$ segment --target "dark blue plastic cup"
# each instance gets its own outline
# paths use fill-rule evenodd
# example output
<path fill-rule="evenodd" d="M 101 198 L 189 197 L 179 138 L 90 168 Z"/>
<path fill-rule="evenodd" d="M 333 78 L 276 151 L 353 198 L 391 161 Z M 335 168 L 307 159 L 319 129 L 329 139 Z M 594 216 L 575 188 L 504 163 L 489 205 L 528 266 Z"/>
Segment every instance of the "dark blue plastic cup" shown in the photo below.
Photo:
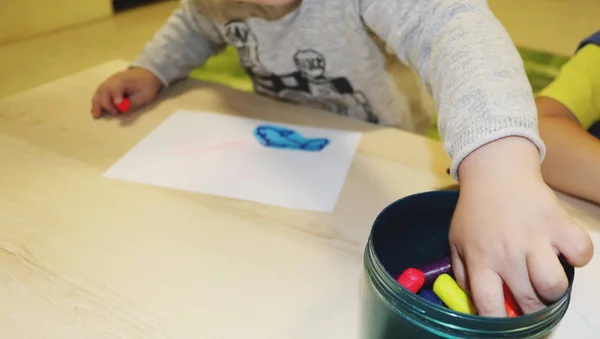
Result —
<path fill-rule="evenodd" d="M 574 268 L 563 262 L 569 281 L 569 289 L 561 299 L 539 312 L 514 318 L 492 318 L 463 314 L 429 302 L 405 289 L 396 282 L 395 278 L 407 268 L 420 267 L 449 255 L 448 237 L 450 224 L 458 198 L 458 191 L 436 191 L 413 195 L 395 202 L 385 209 L 376 219 L 365 251 L 364 262 L 364 272 L 361 284 L 361 308 L 360 339 L 381 339 L 494 338 L 542 338 L 548 335 L 559 323 L 568 309 L 574 276 Z"/>

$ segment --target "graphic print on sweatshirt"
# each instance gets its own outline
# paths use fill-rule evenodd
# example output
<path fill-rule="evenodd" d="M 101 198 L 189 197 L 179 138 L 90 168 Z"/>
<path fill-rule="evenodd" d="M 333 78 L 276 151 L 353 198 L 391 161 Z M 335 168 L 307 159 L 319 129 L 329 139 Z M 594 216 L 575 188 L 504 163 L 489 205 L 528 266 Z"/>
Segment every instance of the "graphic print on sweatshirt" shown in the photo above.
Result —
<path fill-rule="evenodd" d="M 234 20 L 225 25 L 225 39 L 237 49 L 242 67 L 246 70 L 253 83 L 256 93 L 303 105 L 322 109 L 342 115 L 348 116 L 351 109 L 371 123 L 379 123 L 365 94 L 355 90 L 348 79 L 344 77 L 328 77 L 326 68 L 327 64 L 324 56 L 317 51 L 310 49 L 303 49 L 298 51 L 292 56 L 296 69 L 287 74 L 276 74 L 265 67 L 259 59 L 259 41 L 245 21 Z"/>

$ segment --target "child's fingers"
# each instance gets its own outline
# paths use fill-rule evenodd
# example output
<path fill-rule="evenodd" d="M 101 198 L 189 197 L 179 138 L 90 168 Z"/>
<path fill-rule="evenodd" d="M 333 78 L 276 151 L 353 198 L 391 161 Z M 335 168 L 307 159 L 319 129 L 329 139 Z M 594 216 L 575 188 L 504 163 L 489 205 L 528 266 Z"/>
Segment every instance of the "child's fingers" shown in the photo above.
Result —
<path fill-rule="evenodd" d="M 462 259 L 455 246 L 451 245 L 450 248 L 451 255 L 450 257 L 452 270 L 456 281 L 463 290 L 467 291 L 471 290 L 470 289 L 468 281 L 468 276 Z"/>
<path fill-rule="evenodd" d="M 92 99 L 92 106 L 91 113 L 93 117 L 97 119 L 101 117 L 102 115 L 102 109 L 99 102 L 97 93 L 96 93 Z"/>
<path fill-rule="evenodd" d="M 131 110 L 135 110 L 147 104 L 150 100 L 147 94 L 142 91 L 141 91 L 134 93 L 127 98 L 130 100 L 131 106 Z"/>
<path fill-rule="evenodd" d="M 486 268 L 478 269 L 473 267 L 474 265 L 467 263 L 467 268 L 469 276 L 470 286 L 470 293 L 473 299 L 474 304 L 477 310 L 479 315 L 490 317 L 506 317 L 507 315 L 504 302 L 503 291 L 503 282 L 501 277 L 495 272 Z"/>
<path fill-rule="evenodd" d="M 537 294 L 531 282 L 529 269 L 524 255 L 523 257 L 523 261 L 510 268 L 509 272 L 502 276 L 503 279 L 519 305 L 524 314 L 529 314 L 538 311 L 546 307 Z"/>
<path fill-rule="evenodd" d="M 108 91 L 100 91 L 98 95 L 98 100 L 101 107 L 103 109 L 107 111 L 112 114 L 116 114 L 119 112 L 118 111 L 113 102 L 112 96 L 110 92 Z"/>
<path fill-rule="evenodd" d="M 556 236 L 557 240 L 554 244 L 555 248 L 563 255 L 572 266 L 577 267 L 582 267 L 588 264 L 591 260 L 594 254 L 594 245 L 588 232 L 587 232 L 573 223 L 571 227 L 562 227 L 560 233 Z"/>
<path fill-rule="evenodd" d="M 548 303 L 553 302 L 561 298 L 568 288 L 568 281 L 564 269 L 559 260 L 553 248 L 549 246 L 537 249 L 529 254 L 527 258 L 527 262 L 530 279 L 538 295 Z"/>
<path fill-rule="evenodd" d="M 148 104 L 156 98 L 157 94 L 150 89 L 145 89 L 132 93 L 131 93 L 128 98 L 131 104 L 131 110 L 135 110 Z"/>
<path fill-rule="evenodd" d="M 110 90 L 110 94 L 112 98 L 112 102 L 115 106 L 120 104 L 123 100 L 125 93 L 124 87 L 119 84 L 120 85 L 114 85 Z"/>

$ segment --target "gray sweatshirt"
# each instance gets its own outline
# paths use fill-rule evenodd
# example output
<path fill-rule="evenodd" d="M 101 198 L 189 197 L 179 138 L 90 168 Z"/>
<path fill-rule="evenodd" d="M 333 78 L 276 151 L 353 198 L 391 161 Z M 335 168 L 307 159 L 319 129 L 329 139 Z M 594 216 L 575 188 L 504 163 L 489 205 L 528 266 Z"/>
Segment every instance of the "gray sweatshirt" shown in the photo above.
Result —
<path fill-rule="evenodd" d="M 482 145 L 507 136 L 521 136 L 529 139 L 539 148 L 541 160 L 545 154 L 545 147 L 538 134 L 537 115 L 531 87 L 525 74 L 521 58 L 505 30 L 493 15 L 483 0 L 303 0 L 297 9 L 277 20 L 254 19 L 223 21 L 212 20 L 198 11 L 192 0 L 183 0 L 181 6 L 148 44 L 133 66 L 149 69 L 167 86 L 172 82 L 186 77 L 192 69 L 201 65 L 228 45 L 236 46 L 241 63 L 251 78 L 257 93 L 274 98 L 313 107 L 379 124 L 398 127 L 412 132 L 415 128 L 415 120 L 406 104 L 407 100 L 385 68 L 385 57 L 367 30 L 374 32 L 405 63 L 416 71 L 433 96 L 438 114 L 438 125 L 445 149 L 452 159 L 451 174 L 457 179 L 457 168 L 465 157 Z"/>

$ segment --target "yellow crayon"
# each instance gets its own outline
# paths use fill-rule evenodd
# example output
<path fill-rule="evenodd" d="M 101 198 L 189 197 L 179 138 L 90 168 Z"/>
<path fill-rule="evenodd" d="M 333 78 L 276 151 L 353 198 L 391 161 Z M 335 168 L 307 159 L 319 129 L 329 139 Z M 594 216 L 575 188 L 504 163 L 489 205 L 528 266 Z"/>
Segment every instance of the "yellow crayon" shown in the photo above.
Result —
<path fill-rule="evenodd" d="M 447 274 L 441 274 L 436 280 L 433 285 L 433 291 L 444 303 L 447 307 L 455 311 L 472 315 L 476 314 L 476 310 L 470 298 L 452 278 Z"/>

